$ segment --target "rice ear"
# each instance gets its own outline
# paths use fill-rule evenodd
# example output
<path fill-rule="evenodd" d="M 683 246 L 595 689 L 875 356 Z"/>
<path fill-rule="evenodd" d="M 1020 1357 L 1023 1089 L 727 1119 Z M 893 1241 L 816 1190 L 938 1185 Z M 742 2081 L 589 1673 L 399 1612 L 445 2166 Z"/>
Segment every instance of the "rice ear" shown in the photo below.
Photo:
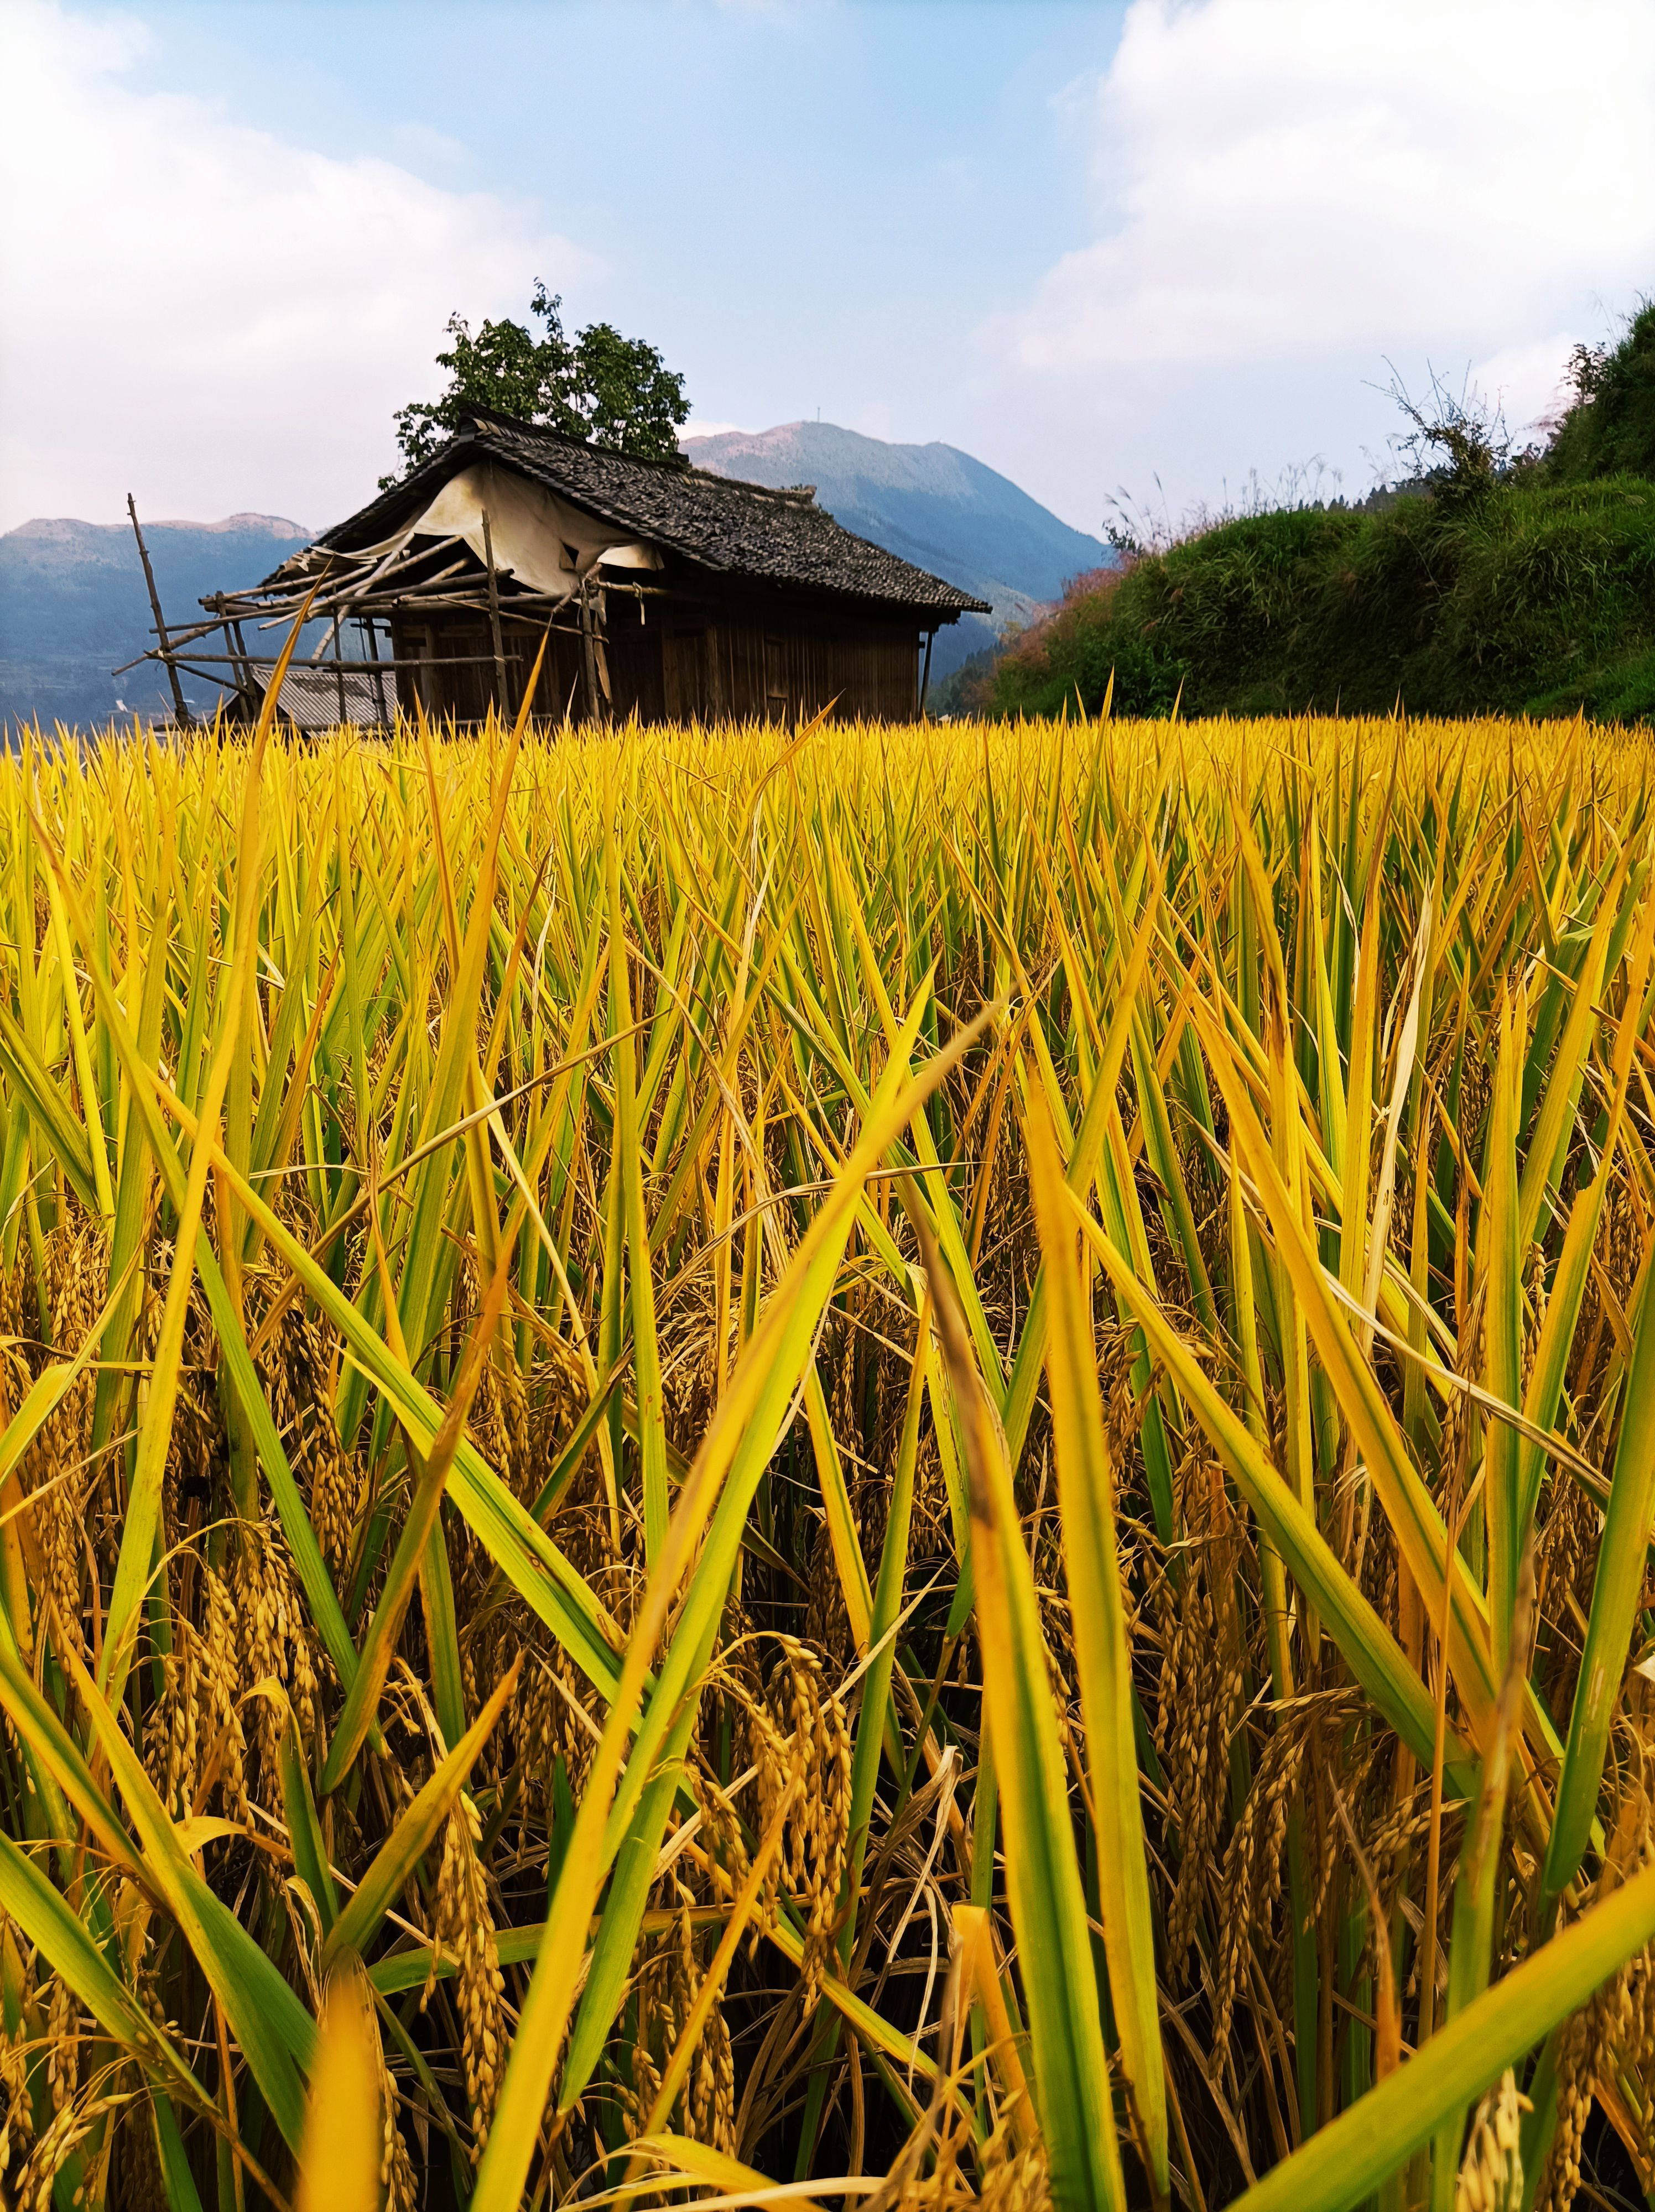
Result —
<path fill-rule="evenodd" d="M 0 763 L 0 2194 L 31 2203 L 119 2185 L 179 2207 L 200 2195 L 415 2204 L 435 2193 L 498 2212 L 590 2193 L 827 2203 L 866 2189 L 895 2212 L 1208 2204 L 1214 2178 L 1261 2210 L 1567 2202 L 1597 2108 L 1650 2188 L 1655 1758 L 1648 1698 L 1655 887 L 1642 753 L 1584 724 L 1078 720 L 1046 722 L 583 731 L 404 721 L 390 731 L 41 739 Z M 611 592 L 612 671 L 660 635 L 657 599 Z"/>

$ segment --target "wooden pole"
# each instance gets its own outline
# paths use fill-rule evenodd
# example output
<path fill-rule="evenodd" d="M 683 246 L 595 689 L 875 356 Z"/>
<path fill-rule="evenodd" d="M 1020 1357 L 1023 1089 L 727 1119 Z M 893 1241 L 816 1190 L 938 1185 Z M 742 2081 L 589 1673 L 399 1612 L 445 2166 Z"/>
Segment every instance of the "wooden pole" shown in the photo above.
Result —
<path fill-rule="evenodd" d="M 378 647 L 375 618 L 371 615 L 359 618 L 359 627 L 366 631 L 370 654 L 374 665 L 374 684 L 380 727 L 389 729 L 390 720 L 383 677 L 379 669 L 380 656 Z"/>
<path fill-rule="evenodd" d="M 614 702 L 608 655 L 607 608 L 607 587 L 600 585 L 596 595 L 594 644 L 595 656 L 606 723 L 612 723 L 614 717 Z"/>
<path fill-rule="evenodd" d="M 244 714 L 247 711 L 253 686 L 250 668 L 246 665 L 246 648 L 238 625 L 228 615 L 226 610 L 224 595 L 219 594 L 210 601 L 204 600 L 204 605 L 210 605 L 220 617 L 223 640 L 234 679 L 234 696 L 241 702 Z"/>
<path fill-rule="evenodd" d="M 342 633 L 343 614 L 334 623 L 332 641 L 333 644 L 339 726 L 344 726 L 349 723 L 350 718 L 347 708 L 344 675 L 343 666 Z"/>
<path fill-rule="evenodd" d="M 420 647 L 417 654 L 421 665 L 416 678 L 417 687 L 427 715 L 435 720 L 440 711 L 441 680 L 437 657 L 435 629 L 428 621 L 422 626 Z"/>
<path fill-rule="evenodd" d="M 194 672 L 192 663 L 228 666 L 274 669 L 277 655 L 224 653 L 198 653 L 188 648 L 173 648 L 173 658 L 189 672 Z M 428 664 L 425 656 L 344 659 L 339 663 L 346 673 L 372 677 L 377 670 L 417 669 Z M 454 655 L 442 655 L 443 665 L 492 665 L 492 654 Z M 138 666 L 146 659 L 161 659 L 160 653 L 152 652 L 125 665 Z M 314 672 L 325 673 L 331 664 L 322 664 Z M 577 633 L 565 627 L 558 634 L 573 635 Z M 210 680 L 219 682 L 223 679 L 215 677 Z"/>
<path fill-rule="evenodd" d="M 175 722 L 180 726 L 190 727 L 192 719 L 183 696 L 178 671 L 173 658 L 151 564 L 138 521 L 133 495 L 129 492 L 127 504 L 144 572 L 161 655 L 167 667 L 174 705 Z"/>
<path fill-rule="evenodd" d="M 496 679 L 497 712 L 502 721 L 510 710 L 508 692 L 508 683 L 500 617 L 497 579 L 492 549 L 491 535 L 487 507 L 481 509 L 487 569 L 488 600 Z"/>
<path fill-rule="evenodd" d="M 225 635 L 234 657 L 232 665 L 235 668 L 240 695 L 243 701 L 246 719 L 256 722 L 259 708 L 259 696 L 253 665 L 239 622 L 226 620 Z"/>
<path fill-rule="evenodd" d="M 935 632 L 934 629 L 926 632 L 922 674 L 921 679 L 918 711 L 920 719 L 924 719 L 928 685 L 933 646 Z"/>
<path fill-rule="evenodd" d="M 586 719 L 594 725 L 601 720 L 592 611 L 587 580 L 583 580 L 579 588 L 579 605 L 586 713 Z"/>

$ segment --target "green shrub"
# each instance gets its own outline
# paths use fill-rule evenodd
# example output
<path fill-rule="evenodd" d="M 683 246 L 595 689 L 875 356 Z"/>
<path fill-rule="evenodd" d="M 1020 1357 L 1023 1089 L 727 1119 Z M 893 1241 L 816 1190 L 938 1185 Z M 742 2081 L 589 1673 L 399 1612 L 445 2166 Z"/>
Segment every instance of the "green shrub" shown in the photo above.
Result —
<path fill-rule="evenodd" d="M 996 668 L 992 702 L 1000 710 L 1054 713 L 1077 702 L 1096 713 L 1113 673 L 1115 710 L 1136 714 L 1236 713 L 1387 712 L 1400 696 L 1411 711 L 1433 714 L 1574 712 L 1622 721 L 1655 719 L 1655 483 L 1634 477 L 1558 483 L 1531 471 L 1471 507 L 1413 495 L 1378 510 L 1303 509 L 1244 517 L 1115 572 L 1078 580 L 1058 611 L 1017 641 Z"/>
<path fill-rule="evenodd" d="M 1620 341 L 1613 347 L 1577 348 L 1573 366 L 1575 399 L 1561 422 L 1547 457 L 1547 471 L 1558 481 L 1576 482 L 1628 473 L 1655 478 L 1655 301 L 1648 301 L 1631 318 Z"/>

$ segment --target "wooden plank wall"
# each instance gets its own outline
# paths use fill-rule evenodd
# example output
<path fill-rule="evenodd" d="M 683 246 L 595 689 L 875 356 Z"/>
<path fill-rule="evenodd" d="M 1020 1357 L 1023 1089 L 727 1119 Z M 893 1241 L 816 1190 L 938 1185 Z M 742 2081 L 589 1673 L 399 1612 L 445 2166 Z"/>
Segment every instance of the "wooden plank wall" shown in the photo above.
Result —
<path fill-rule="evenodd" d="M 662 646 L 662 691 L 665 714 L 672 720 L 755 719 L 791 722 L 810 715 L 833 702 L 836 719 L 911 720 L 917 710 L 919 643 L 916 626 L 863 618 L 824 619 L 812 610 L 688 605 L 672 609 L 660 621 Z"/>
<path fill-rule="evenodd" d="M 404 678 L 409 700 L 417 690 L 428 715 L 435 722 L 481 720 L 497 689 L 489 623 L 447 611 L 428 623 L 406 623 L 392 618 L 393 650 L 397 657 L 418 660 L 423 665 Z M 549 637 L 535 703 L 536 714 L 552 720 L 581 714 L 581 659 L 579 637 L 555 631 Z M 516 713 L 545 633 L 525 625 L 502 623 L 508 696 L 504 711 L 510 716 Z"/>
<path fill-rule="evenodd" d="M 792 724 L 832 704 L 836 719 L 910 720 L 916 712 L 920 641 L 916 624 L 797 605 L 636 597 L 611 591 L 604 612 L 612 713 L 623 720 L 635 711 L 642 722 L 765 720 Z M 496 687 L 487 619 L 447 611 L 423 623 L 394 623 L 394 653 L 425 662 L 412 684 L 434 720 L 480 720 Z M 535 703 L 538 715 L 584 720 L 586 705 L 581 639 L 570 630 L 551 631 Z M 542 640 L 540 629 L 508 621 L 502 625 L 508 692 L 507 712 L 514 712 Z"/>

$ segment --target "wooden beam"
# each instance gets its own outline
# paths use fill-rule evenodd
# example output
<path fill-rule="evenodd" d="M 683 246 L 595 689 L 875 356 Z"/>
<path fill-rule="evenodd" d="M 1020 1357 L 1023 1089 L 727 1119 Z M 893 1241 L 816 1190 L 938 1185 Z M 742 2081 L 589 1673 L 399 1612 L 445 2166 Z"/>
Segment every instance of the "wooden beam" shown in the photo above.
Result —
<path fill-rule="evenodd" d="M 341 637 L 343 616 L 334 620 L 332 633 L 339 725 L 343 726 L 349 722 Z"/>
<path fill-rule="evenodd" d="M 593 615 L 587 581 L 583 579 L 579 590 L 580 632 L 581 640 L 586 719 L 592 723 L 600 723 L 603 719 L 598 677 Z"/>
<path fill-rule="evenodd" d="M 191 718 L 183 695 L 178 671 L 173 659 L 149 557 L 138 521 L 133 495 L 129 492 L 127 504 L 143 565 L 161 657 L 167 667 L 174 705 L 175 720 L 180 727 L 191 726 Z"/>
<path fill-rule="evenodd" d="M 383 676 L 380 672 L 380 661 L 378 647 L 376 623 L 372 615 L 358 617 L 359 628 L 366 631 L 371 657 L 374 665 L 374 683 L 380 726 L 388 730 L 391 725 Z"/>
<path fill-rule="evenodd" d="M 502 719 L 508 713 L 507 671 L 502 642 L 497 580 L 488 512 L 485 505 L 481 507 L 487 574 L 488 604 L 496 670 L 497 711 Z"/>

